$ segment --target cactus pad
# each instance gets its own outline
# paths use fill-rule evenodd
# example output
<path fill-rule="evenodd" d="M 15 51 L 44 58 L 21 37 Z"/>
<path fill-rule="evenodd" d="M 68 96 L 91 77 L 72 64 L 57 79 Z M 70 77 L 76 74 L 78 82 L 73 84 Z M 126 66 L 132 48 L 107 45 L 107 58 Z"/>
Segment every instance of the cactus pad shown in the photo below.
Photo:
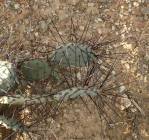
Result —
<path fill-rule="evenodd" d="M 15 71 L 14 70 L 13 66 L 10 62 L 4 61 L 0 61 L 0 94 L 6 93 L 15 86 L 18 81 L 16 75 Z"/>
<path fill-rule="evenodd" d="M 94 61 L 95 57 L 94 53 L 91 50 L 87 45 L 85 45 L 77 43 L 68 43 L 70 44 L 65 44 L 61 46 L 60 47 L 60 48 L 55 50 L 54 54 L 52 54 L 51 58 L 50 56 L 51 61 L 60 65 L 68 67 L 68 66 L 77 67 L 83 67 L 89 64 L 93 61 Z"/>
<path fill-rule="evenodd" d="M 26 80 L 30 81 L 34 81 L 43 80 L 48 78 L 50 74 L 50 68 L 47 62 L 43 60 L 34 59 L 34 60 L 27 61 L 22 64 L 21 69 L 24 76 Z"/>

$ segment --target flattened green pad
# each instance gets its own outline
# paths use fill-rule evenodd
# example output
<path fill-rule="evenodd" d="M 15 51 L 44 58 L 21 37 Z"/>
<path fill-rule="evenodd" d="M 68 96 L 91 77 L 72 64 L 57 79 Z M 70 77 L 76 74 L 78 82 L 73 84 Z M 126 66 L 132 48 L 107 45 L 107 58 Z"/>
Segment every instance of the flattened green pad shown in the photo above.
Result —
<path fill-rule="evenodd" d="M 0 61 L 0 94 L 5 93 L 6 93 L 10 90 L 15 87 L 16 83 L 18 83 L 17 77 L 15 72 L 14 69 L 13 65 L 9 62 L 5 61 Z"/>
<path fill-rule="evenodd" d="M 57 64 L 68 67 L 70 66 L 75 67 L 85 67 L 85 66 L 90 64 L 91 62 L 95 60 L 95 55 L 87 45 L 85 45 L 77 43 L 70 43 L 68 44 L 62 45 L 59 49 L 55 50 L 54 54 L 52 54 L 51 58 L 50 56 L 51 61 Z"/>
<path fill-rule="evenodd" d="M 24 62 L 24 63 L 21 67 L 22 72 L 26 80 L 33 81 L 44 80 L 48 78 L 50 74 L 50 68 L 47 62 L 43 60 L 34 59 L 36 60 L 32 60 Z"/>

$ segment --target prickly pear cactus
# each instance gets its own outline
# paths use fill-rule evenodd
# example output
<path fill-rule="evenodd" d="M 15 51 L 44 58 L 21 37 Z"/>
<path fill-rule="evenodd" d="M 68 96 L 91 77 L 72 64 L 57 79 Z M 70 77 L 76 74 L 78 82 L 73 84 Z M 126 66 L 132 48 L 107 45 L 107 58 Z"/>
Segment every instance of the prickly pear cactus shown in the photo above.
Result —
<path fill-rule="evenodd" d="M 8 118 L 4 116 L 0 115 L 0 125 L 3 125 L 5 128 L 14 130 L 15 132 L 19 131 L 17 132 L 25 132 L 27 129 L 24 125 L 16 120 L 17 119 L 12 118 Z"/>
<path fill-rule="evenodd" d="M 14 68 L 12 64 L 12 63 L 5 61 L 0 61 L 0 94 L 7 93 L 8 93 L 8 91 L 15 87 L 16 83 L 18 83 L 17 77 L 15 71 L 14 72 Z"/>
<path fill-rule="evenodd" d="M 50 68 L 47 62 L 43 60 L 34 59 L 34 60 L 27 61 L 22 64 L 21 68 L 23 75 L 24 76 L 26 80 L 31 81 L 35 81 L 47 79 L 50 75 Z"/>
<path fill-rule="evenodd" d="M 81 97 L 88 96 L 88 95 L 92 97 L 99 95 L 98 94 L 96 90 L 94 89 L 87 89 L 87 90 L 81 87 L 74 87 L 70 89 L 68 89 L 62 90 L 62 91 L 54 95 L 53 98 L 58 101 L 64 100 L 65 101 L 72 99 L 77 99 L 75 98 Z"/>
<path fill-rule="evenodd" d="M 65 44 L 60 47 L 60 48 L 55 50 L 55 51 L 51 56 L 50 58 L 52 62 L 56 63 L 63 66 L 70 67 L 68 66 L 77 67 L 84 67 L 89 64 L 93 61 L 95 60 L 95 55 L 87 45 L 85 45 L 77 43 L 68 43 L 70 44 Z"/>

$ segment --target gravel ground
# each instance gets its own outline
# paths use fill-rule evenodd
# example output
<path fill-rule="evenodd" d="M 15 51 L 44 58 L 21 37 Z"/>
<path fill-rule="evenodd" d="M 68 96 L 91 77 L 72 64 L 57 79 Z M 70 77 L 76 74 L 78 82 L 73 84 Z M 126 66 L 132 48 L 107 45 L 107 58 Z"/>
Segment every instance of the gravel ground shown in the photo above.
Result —
<path fill-rule="evenodd" d="M 117 71 L 123 73 L 125 79 L 119 78 L 122 83 L 128 82 L 135 78 L 135 83 L 128 84 L 127 88 L 138 98 L 140 103 L 145 111 L 146 117 L 141 122 L 141 130 L 142 140 L 146 140 L 149 139 L 149 118 L 148 120 L 149 112 L 149 105 L 147 104 L 149 100 L 149 46 L 149 1 L 145 0 L 75 0 L 20 0 L 0 0 L 0 60 L 8 60 L 15 63 L 24 59 L 45 57 L 45 53 L 38 53 L 42 51 L 47 52 L 52 50 L 52 47 L 47 46 L 57 46 L 60 42 L 64 41 L 68 42 L 70 36 L 71 22 L 72 18 L 79 31 L 78 37 L 84 29 L 91 14 L 91 22 L 86 39 L 93 35 L 101 36 L 102 40 L 121 39 L 120 45 L 122 45 L 121 49 L 129 54 L 120 59 Z M 50 130 L 37 138 L 39 140 L 44 138 L 46 140 L 75 140 L 79 139 L 86 140 L 106 140 L 106 138 L 101 138 L 101 123 L 98 118 L 98 115 L 93 105 L 89 105 L 92 111 L 91 115 L 88 110 L 84 106 L 82 102 L 78 100 L 73 103 L 67 103 L 62 106 L 62 111 L 58 114 L 56 118 L 52 120 L 52 125 L 46 127 Z M 124 136 L 122 140 L 129 140 L 129 132 L 127 132 L 127 128 L 122 128 Z M 117 132 L 112 132 L 108 135 L 116 135 Z M 122 139 L 119 135 L 116 140 Z M 54 31 L 58 28 L 58 32 Z M 63 36 L 62 40 L 59 36 Z"/>

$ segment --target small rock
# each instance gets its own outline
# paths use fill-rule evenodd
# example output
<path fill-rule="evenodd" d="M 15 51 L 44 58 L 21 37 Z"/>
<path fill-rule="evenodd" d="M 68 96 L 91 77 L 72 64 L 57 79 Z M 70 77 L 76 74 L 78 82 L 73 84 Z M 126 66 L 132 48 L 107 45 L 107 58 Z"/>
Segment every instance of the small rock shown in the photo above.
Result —
<path fill-rule="evenodd" d="M 39 35 L 38 32 L 35 32 L 35 36 L 37 37 Z"/>
<path fill-rule="evenodd" d="M 139 5 L 139 3 L 137 2 L 135 2 L 132 4 L 136 7 L 140 6 Z"/>
<path fill-rule="evenodd" d="M 85 27 L 83 26 L 78 27 L 81 29 L 79 30 L 84 30 Z"/>
<path fill-rule="evenodd" d="M 114 31 L 115 30 L 115 26 L 112 26 L 112 30 Z"/>
<path fill-rule="evenodd" d="M 75 112 L 77 113 L 81 112 L 80 109 L 76 109 Z"/>
<path fill-rule="evenodd" d="M 14 3 L 14 7 L 16 10 L 20 8 L 20 4 L 16 3 L 15 5 Z"/>
<path fill-rule="evenodd" d="M 40 23 L 39 23 L 42 30 L 42 32 L 43 32 L 47 31 L 48 27 L 47 23 L 44 21 L 40 21 Z"/>
<path fill-rule="evenodd" d="M 99 18 L 95 19 L 95 21 L 96 23 L 101 22 L 102 22 L 104 21 L 100 18 Z"/>
<path fill-rule="evenodd" d="M 113 73 L 111 74 L 116 75 L 116 72 L 114 71 L 111 72 Z"/>
<path fill-rule="evenodd" d="M 124 90 L 125 92 L 126 87 L 124 86 L 120 86 L 119 91 L 121 94 Z"/>
<path fill-rule="evenodd" d="M 59 124 L 57 124 L 57 128 L 60 128 L 62 126 Z"/>

